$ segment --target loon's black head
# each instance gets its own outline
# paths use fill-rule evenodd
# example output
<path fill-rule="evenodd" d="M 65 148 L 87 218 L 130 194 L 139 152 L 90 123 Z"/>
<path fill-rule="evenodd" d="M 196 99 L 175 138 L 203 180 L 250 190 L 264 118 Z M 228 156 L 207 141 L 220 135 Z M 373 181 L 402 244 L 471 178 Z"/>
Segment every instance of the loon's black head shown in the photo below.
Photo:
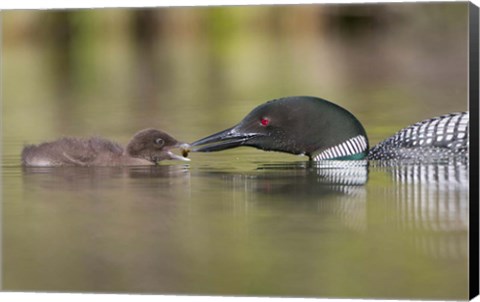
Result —
<path fill-rule="evenodd" d="M 312 97 L 301 96 L 297 97 L 289 97 L 273 100 L 259 106 L 252 111 L 238 124 L 230 128 L 194 142 L 192 151 L 205 152 L 218 151 L 241 146 L 250 146 L 265 150 L 285 152 L 295 154 L 304 154 L 314 159 L 349 158 L 364 158 L 368 149 L 368 143 L 366 134 L 362 125 L 350 112 L 339 106 L 323 99 Z"/>

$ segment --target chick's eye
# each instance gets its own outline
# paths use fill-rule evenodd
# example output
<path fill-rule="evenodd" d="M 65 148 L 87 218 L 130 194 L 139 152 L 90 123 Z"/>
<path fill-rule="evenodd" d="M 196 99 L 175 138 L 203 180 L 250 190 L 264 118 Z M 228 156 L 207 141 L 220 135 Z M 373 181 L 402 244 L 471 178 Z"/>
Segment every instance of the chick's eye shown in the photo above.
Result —
<path fill-rule="evenodd" d="M 160 138 L 156 138 L 158 139 L 155 139 L 155 144 L 159 145 L 160 146 L 164 145 L 164 140 Z"/>
<path fill-rule="evenodd" d="M 264 126 L 268 126 L 270 122 L 271 121 L 267 118 L 262 118 L 261 121 L 261 125 Z"/>

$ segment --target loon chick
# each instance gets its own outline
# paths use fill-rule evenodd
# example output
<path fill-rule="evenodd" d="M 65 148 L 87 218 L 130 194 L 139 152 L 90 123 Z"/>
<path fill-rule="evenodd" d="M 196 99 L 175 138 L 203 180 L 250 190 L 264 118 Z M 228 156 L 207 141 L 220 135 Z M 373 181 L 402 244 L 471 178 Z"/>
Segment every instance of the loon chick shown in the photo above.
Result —
<path fill-rule="evenodd" d="M 331 159 L 342 160 L 349 160 L 372 159 L 376 160 L 397 159 L 405 159 L 418 156 L 418 152 L 430 152 L 440 159 L 458 153 L 462 156 L 467 156 L 468 150 L 468 113 L 453 114 L 421 122 L 402 130 L 392 137 L 380 143 L 369 152 L 369 142 L 365 131 L 362 125 L 355 116 L 345 109 L 326 100 L 314 97 L 301 96 L 274 99 L 259 106 L 252 111 L 237 125 L 204 138 L 192 143 L 192 151 L 201 152 L 218 151 L 241 146 L 250 146 L 265 150 L 285 152 L 293 154 L 307 155 L 309 159 L 315 161 Z"/>
<path fill-rule="evenodd" d="M 23 166 L 123 166 L 146 165 L 153 165 L 162 160 L 190 160 L 175 154 L 169 151 L 174 148 L 179 148 L 183 150 L 188 149 L 190 145 L 179 142 L 173 137 L 162 131 L 154 129 L 145 129 L 136 133 L 127 145 L 125 149 L 117 143 L 111 141 L 100 137 L 82 138 L 65 137 L 55 141 L 42 143 L 38 145 L 29 145 L 24 147 L 21 157 Z"/>

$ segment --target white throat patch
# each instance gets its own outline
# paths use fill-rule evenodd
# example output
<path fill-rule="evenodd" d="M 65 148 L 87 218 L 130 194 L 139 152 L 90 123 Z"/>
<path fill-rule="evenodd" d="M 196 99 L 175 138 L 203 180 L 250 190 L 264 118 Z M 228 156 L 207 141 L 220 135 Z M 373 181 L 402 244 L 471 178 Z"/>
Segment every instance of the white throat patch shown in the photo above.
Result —
<path fill-rule="evenodd" d="M 357 154 L 366 151 L 367 147 L 367 142 L 366 138 L 362 135 L 357 136 L 352 138 L 338 145 L 329 148 L 313 156 L 313 160 L 317 161 L 349 156 Z"/>

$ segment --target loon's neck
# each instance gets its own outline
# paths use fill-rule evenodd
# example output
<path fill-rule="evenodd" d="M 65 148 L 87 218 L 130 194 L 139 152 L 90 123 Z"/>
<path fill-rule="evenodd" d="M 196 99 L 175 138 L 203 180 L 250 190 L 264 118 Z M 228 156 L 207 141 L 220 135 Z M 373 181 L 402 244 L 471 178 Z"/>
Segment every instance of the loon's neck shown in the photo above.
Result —
<path fill-rule="evenodd" d="M 332 159 L 339 160 L 359 160 L 363 159 L 367 156 L 368 148 L 368 140 L 366 136 L 362 135 L 357 135 L 337 145 L 327 148 L 323 150 L 319 150 L 311 155 L 311 160 L 317 161 L 324 160 Z"/>
<path fill-rule="evenodd" d="M 316 151 L 309 158 L 314 161 L 329 160 L 360 160 L 366 158 L 370 160 L 414 160 L 417 162 L 425 162 L 449 159 L 462 160 L 468 160 L 469 134 L 468 128 L 469 124 L 469 112 L 461 112 L 457 113 L 452 113 L 424 120 L 409 126 L 399 131 L 392 136 L 384 140 L 368 151 L 368 140 L 366 136 L 360 135 L 350 138 L 339 144 Z"/>

